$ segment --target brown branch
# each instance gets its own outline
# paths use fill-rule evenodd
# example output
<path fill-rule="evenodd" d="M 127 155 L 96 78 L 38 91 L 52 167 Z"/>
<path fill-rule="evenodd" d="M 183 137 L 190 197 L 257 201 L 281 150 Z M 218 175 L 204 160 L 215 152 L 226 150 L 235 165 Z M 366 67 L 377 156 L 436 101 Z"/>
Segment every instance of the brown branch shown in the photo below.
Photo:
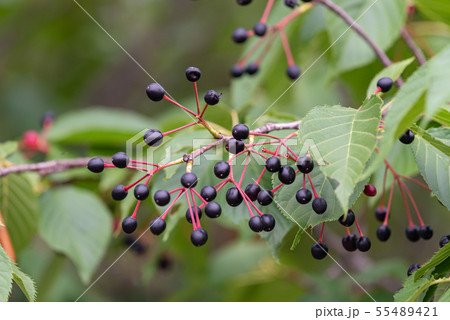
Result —
<path fill-rule="evenodd" d="M 401 34 L 402 37 L 409 48 L 419 63 L 421 65 L 425 64 L 427 60 L 424 54 L 421 49 L 417 46 L 412 37 L 408 31 L 406 27 L 402 29 Z"/>

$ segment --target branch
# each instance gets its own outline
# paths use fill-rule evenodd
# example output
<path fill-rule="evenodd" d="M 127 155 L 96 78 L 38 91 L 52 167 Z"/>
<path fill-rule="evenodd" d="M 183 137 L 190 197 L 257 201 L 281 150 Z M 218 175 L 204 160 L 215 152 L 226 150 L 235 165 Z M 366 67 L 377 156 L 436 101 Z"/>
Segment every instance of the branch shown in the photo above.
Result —
<path fill-rule="evenodd" d="M 402 29 L 401 34 L 402 37 L 409 48 L 413 54 L 416 58 L 420 65 L 422 65 L 426 63 L 426 58 L 423 53 L 422 51 L 416 44 L 408 31 L 406 27 Z"/>

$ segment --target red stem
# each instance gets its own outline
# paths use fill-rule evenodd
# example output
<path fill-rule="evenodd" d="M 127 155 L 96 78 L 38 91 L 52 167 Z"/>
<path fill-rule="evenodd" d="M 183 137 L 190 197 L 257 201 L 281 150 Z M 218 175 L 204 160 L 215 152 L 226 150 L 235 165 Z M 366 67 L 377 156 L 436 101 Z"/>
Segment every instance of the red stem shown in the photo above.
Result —
<path fill-rule="evenodd" d="M 254 184 L 259 184 L 259 183 L 262 178 L 262 177 L 264 174 L 266 170 L 266 167 L 264 167 L 260 175 L 257 180 L 256 180 Z"/>
<path fill-rule="evenodd" d="M 185 191 L 185 188 L 180 188 L 182 189 L 172 202 L 161 217 L 161 219 L 165 219 L 168 213 L 174 205 L 176 202 Z"/>
<path fill-rule="evenodd" d="M 243 198 L 244 201 L 246 205 L 251 217 L 255 216 L 254 215 L 247 201 L 247 198 L 245 193 L 241 188 L 236 182 L 234 179 L 230 181 L 236 186 L 236 187 L 240 193 Z"/>
<path fill-rule="evenodd" d="M 193 230 L 195 230 L 197 229 L 195 219 L 192 208 L 191 203 L 187 189 L 186 189 L 185 193 L 187 200 L 190 213 L 192 225 L 193 225 Z M 197 211 L 196 207 L 195 210 L 196 211 Z"/>
<path fill-rule="evenodd" d="M 266 23 L 268 17 L 272 8 L 274 1 L 275 0 L 269 0 L 267 4 L 263 14 L 259 22 Z"/>
<path fill-rule="evenodd" d="M 402 185 L 405 189 L 412 204 L 415 210 L 417 216 L 419 220 L 419 222 L 422 228 L 424 225 L 424 223 L 422 219 L 417 206 L 415 202 L 409 189 L 403 181 L 399 180 Z"/>
<path fill-rule="evenodd" d="M 196 100 L 197 106 L 197 114 L 200 114 L 200 110 L 199 99 L 198 94 L 197 83 L 195 82 L 193 82 L 195 93 Z"/>
<path fill-rule="evenodd" d="M 164 98 L 164 99 L 177 106 L 189 113 L 195 116 L 196 116 L 198 115 L 194 112 L 190 110 L 178 103 L 171 99 L 165 95 Z"/>
<path fill-rule="evenodd" d="M 150 174 L 146 174 L 135 182 L 128 186 L 126 186 L 125 185 L 124 190 L 127 191 L 136 185 L 143 180 L 149 176 L 150 176 Z"/>
<path fill-rule="evenodd" d="M 200 220 L 198 212 L 196 203 L 194 195 L 193 190 L 194 189 L 190 188 L 190 192 L 193 202 L 193 206 L 195 210 L 195 214 L 197 221 L 197 228 L 201 228 Z"/>
<path fill-rule="evenodd" d="M 151 163 L 140 161 L 134 160 L 130 160 L 131 163 L 140 164 L 142 164 L 152 166 L 158 167 L 160 165 Z"/>
<path fill-rule="evenodd" d="M 250 157 L 250 153 L 249 152 L 246 158 L 246 162 L 245 162 L 243 170 L 238 184 L 240 185 L 238 186 L 241 186 L 243 178 L 244 178 L 245 172 L 247 168 Z"/>
<path fill-rule="evenodd" d="M 136 218 L 136 215 L 139 207 L 141 203 L 141 199 L 140 201 L 139 199 L 136 205 L 135 209 L 131 217 L 134 219 Z"/>
<path fill-rule="evenodd" d="M 395 184 L 396 179 L 394 177 L 393 183 L 392 181 L 391 189 L 388 201 L 388 205 L 387 206 L 385 218 L 383 222 L 383 225 L 387 226 L 388 222 L 390 211 L 393 195 Z"/>
<path fill-rule="evenodd" d="M 322 225 L 320 236 L 318 242 L 320 242 L 320 244 L 323 240 L 324 230 L 325 226 L 325 222 L 323 222 Z"/>
<path fill-rule="evenodd" d="M 280 35 L 282 42 L 288 65 L 291 66 L 295 64 L 292 54 L 288 39 L 286 33 L 284 29 L 280 29 Z"/>
<path fill-rule="evenodd" d="M 309 180 L 311 185 L 311 187 L 313 191 L 314 197 L 317 198 L 318 198 L 318 196 L 314 187 L 312 180 L 310 176 L 310 174 L 307 174 Z"/>
<path fill-rule="evenodd" d="M 207 104 L 206 103 L 203 109 L 201 114 L 200 115 L 200 119 L 203 119 L 203 116 L 206 110 L 209 105 Z"/>
<path fill-rule="evenodd" d="M 205 204 L 207 204 L 207 201 L 194 189 L 191 190 L 199 197 L 199 199 Z"/>
<path fill-rule="evenodd" d="M 400 180 L 397 180 L 397 181 L 399 188 L 404 205 L 404 206 L 406 210 L 407 216 L 409 223 L 409 227 L 413 227 L 414 225 L 409 208 L 406 197 L 403 190 L 402 185 Z"/>
<path fill-rule="evenodd" d="M 199 124 L 199 122 L 197 121 L 192 123 L 191 123 L 175 129 L 162 133 L 163 136 L 169 135 L 170 134 L 181 130 L 197 124 Z"/>

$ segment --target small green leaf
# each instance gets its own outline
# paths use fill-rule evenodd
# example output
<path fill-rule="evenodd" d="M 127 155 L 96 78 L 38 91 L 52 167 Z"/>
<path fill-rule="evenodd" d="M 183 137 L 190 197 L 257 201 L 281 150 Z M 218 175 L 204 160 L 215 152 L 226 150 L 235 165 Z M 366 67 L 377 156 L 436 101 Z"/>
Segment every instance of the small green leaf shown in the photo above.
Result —
<path fill-rule="evenodd" d="M 33 302 L 37 299 L 36 298 L 37 293 L 35 284 L 33 280 L 26 274 L 21 271 L 17 266 L 13 264 L 13 279 L 16 284 L 17 284 L 24 294 L 28 300 L 28 301 Z"/>
<path fill-rule="evenodd" d="M 450 4 L 448 1 L 436 0 L 415 0 L 414 3 L 417 7 L 419 9 L 420 13 L 425 15 L 433 20 L 438 20 L 450 25 Z"/>
<path fill-rule="evenodd" d="M 412 302 L 414 297 L 419 293 L 425 290 L 433 279 L 431 279 L 423 278 L 415 282 L 412 276 L 410 276 L 405 282 L 402 289 L 397 292 L 394 296 L 394 301 L 397 302 Z"/>
<path fill-rule="evenodd" d="M 433 120 L 437 122 L 442 125 L 449 127 L 450 125 L 450 108 L 447 106 L 443 106 L 433 117 L 432 115 Z"/>
<path fill-rule="evenodd" d="M 0 160 L 4 159 L 17 150 L 18 144 L 16 141 L 8 141 L 6 142 L 0 143 Z"/>
<path fill-rule="evenodd" d="M 398 62 L 392 64 L 381 71 L 373 78 L 368 88 L 367 92 L 367 96 L 369 96 L 374 93 L 377 88 L 377 83 L 380 78 L 384 77 L 388 77 L 395 81 L 397 79 L 398 79 L 405 69 L 414 61 L 414 57 L 411 57 L 411 58 Z"/>
<path fill-rule="evenodd" d="M 440 249 L 440 250 L 436 252 L 432 258 L 418 270 L 414 273 L 414 280 L 416 281 L 420 278 L 428 271 L 438 266 L 442 263 L 449 257 L 450 257 L 450 245 L 445 245 L 445 246 Z"/>

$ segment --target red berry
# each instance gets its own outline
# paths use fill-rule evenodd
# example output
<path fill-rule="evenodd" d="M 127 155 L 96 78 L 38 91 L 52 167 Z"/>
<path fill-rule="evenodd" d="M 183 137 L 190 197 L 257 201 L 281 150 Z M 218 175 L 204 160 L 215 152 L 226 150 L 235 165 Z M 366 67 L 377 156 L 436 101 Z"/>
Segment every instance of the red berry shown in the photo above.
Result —
<path fill-rule="evenodd" d="M 365 195 L 371 197 L 375 196 L 377 193 L 377 191 L 376 187 L 370 184 L 366 184 L 368 185 L 365 185 L 364 192 Z"/>

